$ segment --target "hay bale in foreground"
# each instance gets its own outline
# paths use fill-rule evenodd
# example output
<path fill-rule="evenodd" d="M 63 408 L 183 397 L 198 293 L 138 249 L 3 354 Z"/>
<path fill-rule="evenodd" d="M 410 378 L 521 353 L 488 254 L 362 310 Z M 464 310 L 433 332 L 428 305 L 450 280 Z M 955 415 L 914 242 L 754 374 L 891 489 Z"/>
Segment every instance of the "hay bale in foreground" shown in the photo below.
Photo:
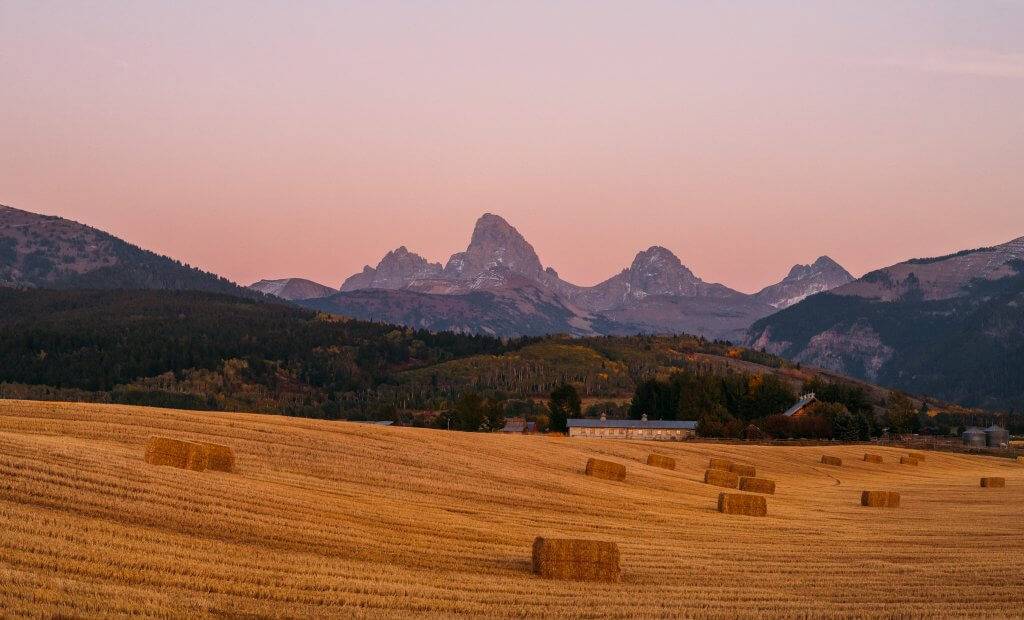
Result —
<path fill-rule="evenodd" d="M 626 469 L 624 465 L 608 461 L 590 458 L 587 462 L 585 471 L 586 475 L 609 480 L 620 481 L 624 481 L 626 474 Z"/>
<path fill-rule="evenodd" d="M 880 464 L 883 463 L 883 458 L 881 455 L 877 455 L 868 453 L 866 453 L 863 459 L 865 462 L 876 463 Z"/>
<path fill-rule="evenodd" d="M 204 442 L 199 443 L 206 448 L 208 453 L 208 469 L 216 471 L 232 473 L 235 468 L 235 455 L 231 447 L 223 445 Z"/>
<path fill-rule="evenodd" d="M 916 453 L 908 453 L 907 457 L 908 456 L 912 457 L 921 462 L 924 462 L 926 459 L 924 454 Z"/>
<path fill-rule="evenodd" d="M 919 461 L 916 457 L 910 456 L 902 456 L 900 460 L 901 464 L 913 465 L 915 466 L 919 465 Z"/>
<path fill-rule="evenodd" d="M 1004 488 L 1006 485 L 1005 478 L 1001 477 L 982 477 L 980 480 L 980 486 L 984 488 Z"/>
<path fill-rule="evenodd" d="M 835 466 L 842 466 L 842 459 L 838 457 L 823 455 L 821 459 L 821 463 L 823 464 Z"/>
<path fill-rule="evenodd" d="M 651 453 L 646 460 L 648 465 L 671 470 L 676 470 L 676 461 L 674 458 L 658 454 Z"/>
<path fill-rule="evenodd" d="M 621 579 L 619 550 L 615 543 L 602 541 L 575 539 L 556 539 L 537 537 L 533 543 L 532 554 L 533 573 L 545 578 L 584 581 L 617 582 Z"/>
<path fill-rule="evenodd" d="M 756 477 L 756 469 L 754 466 L 750 465 L 737 464 L 733 463 L 728 470 L 739 476 Z"/>
<path fill-rule="evenodd" d="M 711 458 L 709 464 L 708 469 L 715 469 L 727 471 L 730 471 L 731 466 L 733 465 L 732 461 L 727 459 L 717 458 Z"/>
<path fill-rule="evenodd" d="M 739 481 L 739 490 L 755 493 L 768 494 L 774 494 L 776 485 L 775 481 L 763 478 L 741 477 Z"/>
<path fill-rule="evenodd" d="M 154 436 L 149 439 L 145 450 L 144 459 L 149 464 L 161 466 L 171 466 L 194 471 L 205 471 L 209 465 L 209 452 L 206 447 L 198 443 L 163 437 Z"/>
<path fill-rule="evenodd" d="M 900 494 L 896 492 L 884 491 L 863 491 L 861 501 L 862 506 L 871 507 L 896 508 L 900 506 Z"/>
<path fill-rule="evenodd" d="M 759 517 L 763 516 L 767 516 L 767 505 L 766 500 L 763 496 L 732 493 L 720 493 L 718 504 L 718 512 L 726 514 L 734 514 Z"/>
<path fill-rule="evenodd" d="M 709 469 L 705 471 L 704 483 L 727 488 L 737 488 L 739 484 L 739 476 L 731 472 L 718 469 Z"/>

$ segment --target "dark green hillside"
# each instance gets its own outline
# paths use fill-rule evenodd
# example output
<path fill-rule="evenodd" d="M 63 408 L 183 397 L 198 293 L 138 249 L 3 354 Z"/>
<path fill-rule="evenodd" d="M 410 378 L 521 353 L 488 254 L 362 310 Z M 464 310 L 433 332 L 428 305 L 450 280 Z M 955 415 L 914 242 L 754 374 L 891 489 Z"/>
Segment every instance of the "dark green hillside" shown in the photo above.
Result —
<path fill-rule="evenodd" d="M 186 406 L 199 397 L 196 407 L 244 409 L 260 402 L 262 409 L 322 416 L 337 412 L 333 396 L 369 390 L 400 370 L 433 364 L 462 356 L 506 351 L 509 347 L 492 338 L 426 332 L 352 320 L 340 320 L 290 306 L 199 292 L 141 291 L 65 291 L 0 289 L 0 382 L 107 393 L 137 402 Z M 302 406 L 280 407 L 280 402 L 296 403 Z"/>
<path fill-rule="evenodd" d="M 853 436 L 884 427 L 893 396 L 886 390 L 787 362 L 776 356 L 690 336 L 558 337 L 504 341 L 489 337 L 430 332 L 336 317 L 282 304 L 200 292 L 0 289 L 0 397 L 60 400 L 88 400 L 185 408 L 266 412 L 315 417 L 392 420 L 472 430 L 495 429 L 508 414 L 543 421 L 549 395 L 568 386 L 584 400 L 583 414 L 701 420 L 705 435 L 748 436 L 751 424 L 776 437 L 812 437 Z M 806 391 L 814 391 L 831 406 L 809 423 L 791 424 L 777 416 Z M 921 403 L 916 401 L 909 413 L 913 418 Z"/>
<path fill-rule="evenodd" d="M 812 339 L 826 331 L 843 334 L 871 331 L 877 334 L 880 345 L 891 349 L 891 355 L 872 377 L 869 372 L 870 354 L 879 352 L 852 347 L 834 352 L 844 371 L 851 375 L 910 392 L 931 395 L 968 406 L 1024 411 L 1024 263 L 1016 262 L 1017 275 L 995 280 L 975 280 L 956 298 L 925 302 L 919 295 L 908 295 L 896 301 L 888 302 L 824 293 L 755 323 L 751 330 L 752 334 L 770 333 L 772 342 L 780 344 L 772 349 L 783 356 L 814 363 Z"/>

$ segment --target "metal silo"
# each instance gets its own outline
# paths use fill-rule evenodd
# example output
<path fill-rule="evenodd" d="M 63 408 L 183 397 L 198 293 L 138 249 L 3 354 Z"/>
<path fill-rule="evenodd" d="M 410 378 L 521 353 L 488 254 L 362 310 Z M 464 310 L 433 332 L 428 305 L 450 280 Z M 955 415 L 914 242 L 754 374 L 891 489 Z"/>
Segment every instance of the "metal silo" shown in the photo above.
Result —
<path fill-rule="evenodd" d="M 967 428 L 962 435 L 963 442 L 966 446 L 976 448 L 984 448 L 986 445 L 986 439 L 987 437 L 985 431 L 975 427 Z"/>
<path fill-rule="evenodd" d="M 1007 430 L 997 425 L 993 425 L 984 430 L 987 446 L 992 447 L 998 447 L 1007 445 L 1009 442 L 1009 434 Z"/>

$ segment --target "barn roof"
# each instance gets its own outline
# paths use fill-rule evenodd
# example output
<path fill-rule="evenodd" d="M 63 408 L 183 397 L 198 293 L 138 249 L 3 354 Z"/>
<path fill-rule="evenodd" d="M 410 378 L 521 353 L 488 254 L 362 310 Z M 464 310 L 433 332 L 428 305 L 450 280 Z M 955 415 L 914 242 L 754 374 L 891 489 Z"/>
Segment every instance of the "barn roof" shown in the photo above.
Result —
<path fill-rule="evenodd" d="M 694 421 L 645 420 L 637 420 L 633 419 L 623 420 L 578 419 L 567 419 L 567 426 L 571 428 L 629 428 L 652 429 L 678 429 L 695 430 L 698 423 Z"/>
<path fill-rule="evenodd" d="M 815 402 L 816 398 L 814 394 L 810 393 L 802 396 L 799 401 L 782 414 L 786 417 L 791 417 L 796 414 L 811 403 Z"/>

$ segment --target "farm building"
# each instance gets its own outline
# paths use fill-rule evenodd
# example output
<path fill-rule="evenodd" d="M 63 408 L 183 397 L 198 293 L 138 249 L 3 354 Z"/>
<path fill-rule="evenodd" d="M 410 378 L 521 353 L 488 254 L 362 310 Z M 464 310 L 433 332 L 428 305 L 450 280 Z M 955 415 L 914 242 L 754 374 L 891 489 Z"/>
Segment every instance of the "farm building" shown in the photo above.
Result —
<path fill-rule="evenodd" d="M 782 414 L 787 417 L 801 417 L 807 413 L 806 408 L 816 401 L 816 395 L 812 392 L 801 396 L 797 403 Z"/>
<path fill-rule="evenodd" d="M 1007 430 L 997 425 L 993 425 L 983 430 L 985 437 L 987 446 L 996 448 L 1001 447 L 1006 447 L 1009 443 L 1009 434 Z"/>
<path fill-rule="evenodd" d="M 505 426 L 497 432 L 506 433 L 518 434 L 527 433 L 532 433 L 536 432 L 536 422 L 526 420 L 522 417 L 514 417 L 510 418 L 506 418 Z"/>
<path fill-rule="evenodd" d="M 648 420 L 646 414 L 639 420 L 630 419 L 626 420 L 608 420 L 603 414 L 601 419 L 570 419 L 566 421 L 570 437 L 584 437 L 630 439 L 639 439 L 673 441 L 694 437 L 696 433 L 697 421 L 687 421 Z"/>
<path fill-rule="evenodd" d="M 962 439 L 964 444 L 970 447 L 979 448 L 984 448 L 986 445 L 986 436 L 984 431 L 976 427 L 971 427 L 962 432 Z"/>

